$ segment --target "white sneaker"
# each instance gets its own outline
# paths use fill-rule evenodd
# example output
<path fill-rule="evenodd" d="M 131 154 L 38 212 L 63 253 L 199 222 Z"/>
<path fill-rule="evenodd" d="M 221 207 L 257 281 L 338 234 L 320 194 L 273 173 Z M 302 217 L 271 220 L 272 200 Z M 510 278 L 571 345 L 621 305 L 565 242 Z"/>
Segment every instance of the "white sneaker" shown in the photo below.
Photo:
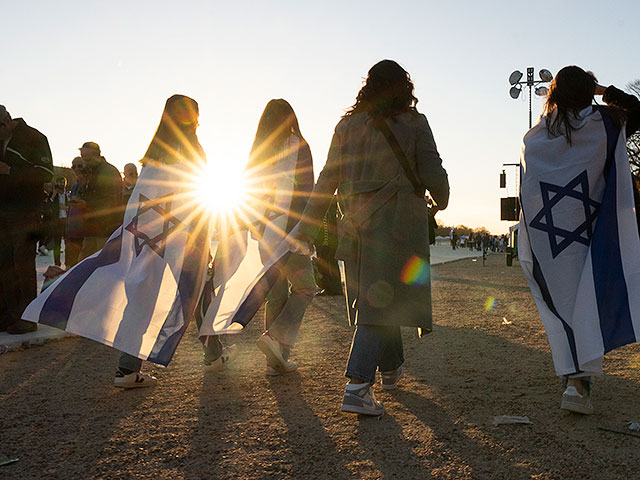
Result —
<path fill-rule="evenodd" d="M 284 358 L 282 352 L 282 348 L 279 341 L 270 335 L 269 332 L 264 332 L 258 339 L 256 343 L 258 347 L 265 355 L 269 364 L 277 369 L 286 370 L 287 361 Z"/>
<path fill-rule="evenodd" d="M 238 353 L 236 345 L 232 345 L 223 347 L 221 356 L 215 360 L 211 362 L 204 362 L 204 371 L 218 371 L 224 368 L 236 358 Z"/>
<path fill-rule="evenodd" d="M 578 393 L 577 389 L 573 386 L 568 386 L 562 396 L 561 409 L 567 410 L 575 413 L 586 414 L 593 414 L 593 409 L 590 393 L 585 390 L 582 395 Z"/>
<path fill-rule="evenodd" d="M 280 368 L 274 367 L 268 364 L 267 363 L 266 370 L 266 376 L 277 376 L 297 370 L 298 367 L 296 363 L 287 361 L 284 368 Z"/>
<path fill-rule="evenodd" d="M 157 379 L 150 375 L 139 372 L 134 372 L 130 374 L 124 374 L 118 369 L 114 381 L 114 386 L 118 388 L 128 389 L 137 388 L 142 388 L 155 386 L 157 383 Z"/>
<path fill-rule="evenodd" d="M 384 405 L 376 399 L 373 391 L 368 383 L 363 383 L 361 388 L 353 389 L 348 387 L 353 384 L 348 384 L 344 394 L 341 410 L 345 412 L 376 416 L 382 415 L 385 410 Z"/>
<path fill-rule="evenodd" d="M 394 390 L 397 386 L 399 381 L 403 375 L 403 370 L 402 366 L 401 366 L 394 370 L 385 372 L 381 372 L 381 382 L 383 390 Z"/>

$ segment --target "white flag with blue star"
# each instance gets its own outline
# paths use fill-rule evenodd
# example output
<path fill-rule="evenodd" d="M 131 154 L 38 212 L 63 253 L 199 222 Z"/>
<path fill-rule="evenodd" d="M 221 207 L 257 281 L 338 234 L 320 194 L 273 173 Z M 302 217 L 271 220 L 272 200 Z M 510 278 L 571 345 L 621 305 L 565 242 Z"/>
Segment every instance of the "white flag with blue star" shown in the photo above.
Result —
<path fill-rule="evenodd" d="M 49 287 L 28 306 L 23 315 L 23 319 L 52 326 L 99 342 L 140 358 L 164 365 L 168 364 L 193 314 L 200 291 L 208 258 L 208 229 L 200 215 L 194 212 L 193 185 L 179 179 L 186 167 L 180 164 L 169 166 L 150 164 L 143 168 L 126 210 L 123 223 L 110 237 L 102 250 L 78 263 Z"/>
<path fill-rule="evenodd" d="M 564 136 L 549 137 L 544 118 L 525 135 L 522 151 L 521 210 L 518 255 L 547 333 L 557 374 L 564 375 L 577 373 L 598 374 L 602 372 L 602 358 L 605 353 L 623 345 L 638 341 L 640 333 L 640 243 L 634 205 L 633 189 L 625 143 L 625 131 L 617 128 L 605 113 L 593 106 L 581 111 L 572 134 L 572 145 L 568 144 Z"/>

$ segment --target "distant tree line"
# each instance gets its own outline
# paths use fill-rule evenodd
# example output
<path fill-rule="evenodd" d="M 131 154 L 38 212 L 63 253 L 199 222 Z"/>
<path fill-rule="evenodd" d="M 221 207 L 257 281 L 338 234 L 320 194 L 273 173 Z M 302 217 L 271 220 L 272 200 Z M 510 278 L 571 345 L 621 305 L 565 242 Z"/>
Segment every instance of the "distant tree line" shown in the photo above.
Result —
<path fill-rule="evenodd" d="M 627 149 L 629 157 L 631 169 L 633 174 L 636 178 L 637 181 L 640 180 L 640 132 L 637 132 L 627 139 Z M 627 85 L 627 91 L 635 96 L 640 97 L 640 78 Z"/>

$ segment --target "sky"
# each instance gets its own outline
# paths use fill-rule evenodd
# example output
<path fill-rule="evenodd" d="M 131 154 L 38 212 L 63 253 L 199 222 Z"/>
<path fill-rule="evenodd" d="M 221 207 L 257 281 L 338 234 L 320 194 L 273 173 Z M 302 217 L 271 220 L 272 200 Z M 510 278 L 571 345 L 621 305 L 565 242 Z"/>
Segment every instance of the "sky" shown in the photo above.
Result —
<path fill-rule="evenodd" d="M 606 5 L 593 1 L 484 2 L 470 1 L 283 1 L 129 0 L 37 1 L 23 0 L 2 5 L 4 41 L 0 47 L 3 68 L 0 77 L 0 101 L 14 117 L 21 117 L 48 137 L 55 165 L 69 166 L 84 141 L 98 142 L 106 159 L 119 168 L 142 157 L 156 128 L 166 99 L 176 92 L 194 97 L 200 105 L 199 137 L 209 159 L 223 175 L 226 168 L 245 165 L 261 112 L 270 98 L 286 98 L 296 111 L 302 132 L 312 148 L 316 178 L 323 167 L 333 131 L 345 109 L 352 105 L 369 68 L 383 58 L 396 60 L 412 75 L 419 111 L 427 116 L 451 184 L 450 205 L 436 217 L 441 224 L 486 227 L 494 233 L 504 233 L 512 223 L 499 221 L 499 197 L 516 194 L 515 168 L 507 167 L 508 189 L 499 189 L 499 176 L 503 163 L 518 163 L 522 138 L 528 127 L 528 102 L 526 94 L 514 101 L 509 95 L 509 74 L 515 70 L 548 68 L 554 75 L 563 65 L 575 64 L 594 72 L 602 84 L 623 87 L 640 77 L 638 58 L 640 1 L 617 1 Z M 532 103 L 534 123 L 541 114 L 544 100 L 534 96 Z"/>

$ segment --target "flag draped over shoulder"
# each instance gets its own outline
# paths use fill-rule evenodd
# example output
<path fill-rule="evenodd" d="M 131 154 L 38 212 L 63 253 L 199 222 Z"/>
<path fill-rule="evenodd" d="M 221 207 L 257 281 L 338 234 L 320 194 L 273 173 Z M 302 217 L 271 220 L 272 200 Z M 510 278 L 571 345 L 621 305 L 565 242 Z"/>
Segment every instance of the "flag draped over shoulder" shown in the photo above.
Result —
<path fill-rule="evenodd" d="M 194 311 L 201 288 L 208 257 L 208 230 L 199 215 L 194 214 L 192 188 L 190 183 L 176 180 L 176 169 L 180 164 L 169 166 L 150 164 L 143 168 L 126 210 L 123 223 L 111 236 L 102 250 L 80 262 L 48 288 L 29 305 L 23 315 L 23 319 L 55 327 L 99 342 L 140 358 L 164 365 L 169 363 Z"/>
<path fill-rule="evenodd" d="M 590 106 L 578 115 L 570 146 L 564 136 L 549 137 L 544 118 L 525 135 L 522 152 L 521 213 L 519 239 L 519 257 L 548 336 L 557 375 L 578 373 L 597 374 L 602 372 L 602 357 L 605 353 L 623 345 L 638 341 L 640 333 L 640 243 L 634 207 L 633 189 L 625 143 L 625 132 L 616 128 L 606 113 Z"/>
<path fill-rule="evenodd" d="M 281 274 L 281 268 L 288 259 L 292 243 L 291 239 L 297 231 L 297 226 L 287 235 L 287 228 L 293 195 L 300 139 L 292 134 L 282 148 L 287 153 L 270 169 L 263 169 L 260 173 L 267 183 L 272 184 L 262 202 L 232 221 L 219 226 L 219 243 L 213 263 L 213 274 L 205 285 L 196 315 L 201 336 L 239 332 L 248 324 L 264 302 L 266 295 Z"/>

